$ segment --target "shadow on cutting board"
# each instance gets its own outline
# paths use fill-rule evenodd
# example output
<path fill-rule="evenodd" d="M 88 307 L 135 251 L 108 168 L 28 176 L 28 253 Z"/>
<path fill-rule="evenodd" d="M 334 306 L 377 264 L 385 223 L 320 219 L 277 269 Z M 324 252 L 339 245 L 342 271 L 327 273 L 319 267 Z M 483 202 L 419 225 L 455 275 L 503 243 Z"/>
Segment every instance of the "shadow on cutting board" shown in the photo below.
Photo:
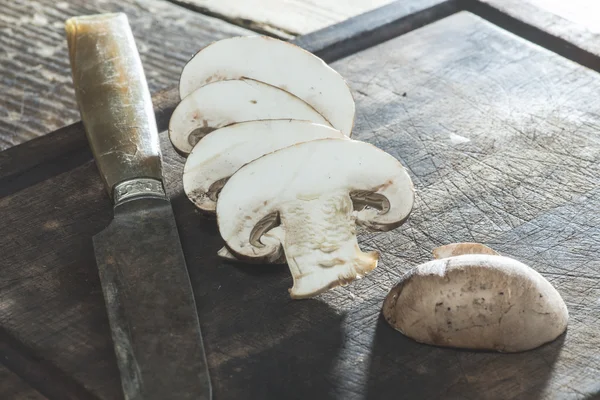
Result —
<path fill-rule="evenodd" d="M 222 380 L 217 388 L 218 398 L 229 399 L 330 399 L 331 384 L 330 375 L 342 343 L 342 335 L 340 329 L 341 318 L 333 313 L 325 303 L 310 300 L 295 307 L 296 314 L 285 315 L 282 311 L 285 307 L 278 307 L 274 304 L 267 304 L 273 308 L 258 317 L 254 325 L 246 321 L 241 321 L 234 329 L 244 328 L 245 336 L 233 334 L 229 342 L 223 345 L 227 348 L 224 353 L 215 355 L 211 358 L 212 364 L 216 364 Z M 318 321 L 309 321 L 306 316 L 317 316 Z"/>
<path fill-rule="evenodd" d="M 215 399 L 327 399 L 332 385 L 328 377 L 342 345 L 343 336 L 341 331 L 342 317 L 324 302 L 315 299 L 303 300 L 290 300 L 288 289 L 293 285 L 287 265 L 254 265 L 221 261 L 216 254 L 223 244 L 215 220 L 208 219 L 198 214 L 183 194 L 172 199 L 197 303 Z"/>
<path fill-rule="evenodd" d="M 551 375 L 554 364 L 561 350 L 565 333 L 553 342 L 528 352 L 505 354 L 480 351 L 471 351 L 431 346 L 417 343 L 391 328 L 381 315 L 377 327 L 372 352 L 367 391 L 369 400 L 392 398 L 392 394 L 402 394 L 401 398 L 408 400 L 417 399 L 471 399 L 476 400 L 522 399 L 535 400 L 540 399 Z"/>
<path fill-rule="evenodd" d="M 335 380 L 331 373 L 343 343 L 341 327 L 343 317 L 326 304 L 315 299 L 296 301 L 290 299 L 288 290 L 293 284 L 287 265 L 253 265 L 224 262 L 215 255 L 223 244 L 216 222 L 199 215 L 184 195 L 173 198 L 173 202 L 198 305 L 215 397 L 221 399 L 334 399 Z M 564 334 L 555 341 L 532 351 L 514 354 L 466 351 L 419 344 L 392 329 L 380 315 L 377 323 L 368 372 L 367 386 L 357 397 L 371 400 L 397 398 L 410 399 L 520 399 L 537 400 L 541 398 L 564 340 Z"/>

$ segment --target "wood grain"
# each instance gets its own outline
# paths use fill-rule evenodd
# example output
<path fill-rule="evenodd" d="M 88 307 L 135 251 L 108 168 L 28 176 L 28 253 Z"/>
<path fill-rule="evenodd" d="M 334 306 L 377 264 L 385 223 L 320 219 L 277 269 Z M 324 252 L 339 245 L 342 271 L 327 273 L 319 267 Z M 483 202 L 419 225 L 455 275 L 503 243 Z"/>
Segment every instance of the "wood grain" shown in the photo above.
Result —
<path fill-rule="evenodd" d="M 18 195 L 0 200 L 0 207 L 3 211 L 3 225 L 10 227 L 9 232 L 0 239 L 5 259 L 2 274 L 1 302 L 4 306 L 0 320 L 3 327 L 39 357 L 49 361 L 79 382 L 90 392 L 100 398 L 119 400 L 121 388 L 101 290 L 94 259 L 91 237 L 106 225 L 112 217 L 110 202 L 103 194 L 104 188 L 92 161 L 83 166 L 22 191 Z M 43 198 L 34 194 L 44 192 Z M 86 204 L 80 210 L 77 204 Z"/>
<path fill-rule="evenodd" d="M 332 62 L 354 53 L 398 36 L 445 17 L 459 10 L 458 0 L 411 0 L 409 1 L 395 1 L 387 5 L 345 20 L 337 24 L 323 28 L 317 31 L 297 37 L 291 42 L 321 57 L 327 62 Z"/>
<path fill-rule="evenodd" d="M 566 2 L 559 0 L 476 0 L 468 2 L 473 10 L 481 10 L 483 14 L 490 15 L 493 20 L 502 24 L 509 16 L 553 37 L 553 41 L 545 37 L 545 42 L 571 59 L 570 55 L 577 57 L 576 61 L 600 71 L 600 18 L 600 4 L 594 0 L 575 0 Z"/>
<path fill-rule="evenodd" d="M 151 92 L 176 85 L 181 69 L 190 57 L 203 46 L 215 40 L 236 35 L 246 35 L 248 31 L 215 19 L 198 14 L 161 0 L 147 0 L 143 2 L 131 0 L 120 1 L 112 0 L 89 2 L 81 0 L 61 1 L 40 0 L 32 1 L 20 1 L 0 0 L 0 6 L 3 11 L 0 15 L 0 52 L 4 54 L 4 61 L 0 66 L 0 91 L 4 94 L 0 100 L 0 150 L 35 138 L 78 120 L 79 116 L 72 87 L 64 29 L 64 22 L 68 17 L 103 12 L 125 12 L 129 19 L 141 57 Z"/>
<path fill-rule="evenodd" d="M 261 265 L 232 265 L 219 261 L 214 254 L 222 244 L 214 221 L 203 219 L 184 196 L 181 187 L 182 158 L 173 151 L 165 134 L 161 135 L 169 188 L 196 296 L 216 399 L 284 398 L 289 399 L 386 399 L 400 395 L 407 399 L 590 399 L 599 396 L 600 293 L 597 254 L 600 249 L 600 150 L 598 100 L 600 78 L 596 73 L 502 30 L 468 12 L 462 12 L 331 64 L 348 80 L 357 101 L 356 138 L 370 142 L 396 156 L 409 170 L 419 194 L 413 214 L 402 228 L 386 233 L 360 232 L 362 250 L 379 250 L 381 264 L 366 278 L 307 301 L 291 301 L 287 292 L 292 280 L 285 266 Z M 0 324 L 99 398 L 120 399 L 118 379 L 90 237 L 104 228 L 111 218 L 110 204 L 92 161 L 0 199 L 4 231 L 0 246 L 5 257 L 0 294 Z M 529 352 L 508 355 L 445 349 L 417 344 L 391 329 L 380 317 L 381 302 L 388 291 L 410 267 L 431 259 L 433 247 L 456 241 L 478 241 L 525 262 L 549 279 L 564 298 L 571 315 L 568 332 L 553 343 Z"/>
<path fill-rule="evenodd" d="M 242 2 L 234 0 L 174 0 L 175 2 L 186 5 L 201 12 L 211 14 L 240 25 L 245 26 L 250 29 L 263 31 L 283 39 L 290 39 L 296 36 L 312 32 L 391 3 L 394 0 L 349 0 L 342 2 L 334 0 L 297 0 L 291 1 L 269 0 L 246 0 Z M 408 2 L 415 4 L 414 0 Z"/>
<path fill-rule="evenodd" d="M 0 398 L 12 400 L 45 400 L 46 398 L 33 389 L 17 376 L 5 367 L 0 364 Z"/>
<path fill-rule="evenodd" d="M 87 391 L 71 377 L 59 369 L 51 362 L 35 354 L 35 350 L 27 347 L 17 339 L 13 337 L 4 329 L 0 327 L 0 347 L 1 361 L 8 370 L 22 379 L 16 388 L 29 388 L 29 390 L 23 390 L 23 396 L 30 396 L 34 398 L 42 398 L 68 400 L 97 400 L 97 398 Z M 17 385 L 16 380 L 9 376 L 8 379 Z M 11 399 L 14 397 L 2 396 L 3 399 Z"/>
<path fill-rule="evenodd" d="M 364 368 L 370 398 L 385 398 L 385 393 L 409 393 L 408 398 L 526 399 L 575 398 L 599 396 L 600 385 L 595 377 L 600 370 L 600 354 L 583 344 L 598 342 L 600 304 L 594 300 L 600 296 L 597 272 L 600 266 L 593 254 L 600 249 L 599 200 L 600 175 L 595 90 L 600 89 L 600 79 L 595 73 L 503 31 L 467 12 L 460 13 L 344 60 L 338 68 L 358 94 L 357 137 L 382 147 L 403 161 L 411 171 L 418 192 L 417 206 L 408 223 L 391 234 L 368 233 L 363 236 L 364 248 L 380 250 L 383 261 L 376 271 L 352 288 L 355 297 L 382 300 L 392 283 L 411 266 L 432 259 L 431 250 L 438 245 L 463 241 L 483 242 L 503 254 L 522 260 L 546 276 L 563 296 L 572 315 L 568 331 L 559 341 L 530 352 L 513 355 L 478 353 L 419 346 L 393 330 L 377 316 L 376 306 L 348 305 L 348 315 L 358 315 L 348 326 L 363 343 L 370 343 L 370 353 L 361 344 L 348 351 L 347 371 L 352 369 L 352 356 L 370 357 Z M 383 58 L 387 68 L 377 69 Z"/>
<path fill-rule="evenodd" d="M 69 170 L 92 159 L 92 154 L 81 121 L 78 121 L 47 134 L 0 152 L 0 197 L 10 194 L 48 178 Z M 158 130 L 167 130 L 169 119 L 179 100 L 179 94 L 176 87 L 155 92 L 152 98 Z"/>
<path fill-rule="evenodd" d="M 408 2 L 396 2 L 359 17 L 350 19 L 312 34 L 298 37 L 291 42 L 304 48 L 323 58 L 327 62 L 332 62 L 360 50 L 374 45 L 449 15 L 457 10 L 456 2 L 452 0 L 412 0 Z M 91 152 L 81 150 L 88 147 L 87 141 L 79 121 L 47 134 L 0 152 L 0 197 L 16 191 L 79 165 L 91 158 Z M 159 130 L 167 129 L 169 117 L 180 99 L 175 86 L 153 93 L 153 102 Z"/>

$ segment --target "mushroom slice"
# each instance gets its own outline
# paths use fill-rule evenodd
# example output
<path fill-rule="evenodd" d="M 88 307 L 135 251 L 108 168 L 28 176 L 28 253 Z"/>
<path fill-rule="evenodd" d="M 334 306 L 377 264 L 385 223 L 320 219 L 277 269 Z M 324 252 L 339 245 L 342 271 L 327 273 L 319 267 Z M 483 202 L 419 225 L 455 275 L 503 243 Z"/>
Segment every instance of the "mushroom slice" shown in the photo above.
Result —
<path fill-rule="evenodd" d="M 383 316 L 392 327 L 418 342 L 447 347 L 514 352 L 529 350 L 555 339 L 566 330 L 568 319 L 568 310 L 559 293 L 544 277 L 523 263 L 508 257 L 486 254 L 464 254 L 431 261 L 420 265 L 409 272 L 402 279 L 388 294 L 383 304 Z"/>
<path fill-rule="evenodd" d="M 255 120 L 278 119 L 294 119 L 305 120 L 325 125 L 332 125 L 308 104 L 291 94 L 279 88 L 251 79 L 241 79 L 216 82 L 202 87 L 191 93 L 180 102 L 172 114 L 169 125 L 169 136 L 172 144 L 179 153 L 186 156 L 200 139 L 213 130 L 235 123 Z"/>
<path fill-rule="evenodd" d="M 220 232 L 228 247 L 237 257 L 272 262 L 280 257 L 282 247 L 294 281 L 290 294 L 292 298 L 307 298 L 366 275 L 377 266 L 378 252 L 363 253 L 357 243 L 355 223 L 382 231 L 390 230 L 401 225 L 411 212 L 414 200 L 414 190 L 410 177 L 399 161 L 392 156 L 370 144 L 350 139 L 320 139 L 293 145 L 263 156 L 240 168 L 223 187 L 217 203 L 217 216 Z M 366 206 L 354 211 L 350 192 L 373 192 L 386 200 L 389 206 L 382 210 L 377 207 Z M 274 216 L 280 221 L 278 239 L 274 244 L 273 236 L 264 241 L 265 221 L 274 221 Z"/>
<path fill-rule="evenodd" d="M 179 85 L 180 95 L 182 99 L 198 88 L 212 82 L 231 79 L 251 78 L 273 85 L 289 92 L 307 102 L 319 112 L 337 129 L 350 136 L 354 124 L 355 106 L 351 92 L 345 80 L 322 60 L 308 51 L 284 41 L 263 36 L 245 36 L 225 39 L 212 43 L 195 54 L 182 70 Z"/>
<path fill-rule="evenodd" d="M 273 120 L 251 121 L 234 124 L 214 131 L 207 135 L 193 149 L 186 161 L 183 174 L 183 184 L 184 190 L 189 199 L 201 210 L 211 213 L 215 212 L 218 193 L 229 177 L 241 167 L 253 160 L 273 151 L 298 143 L 317 139 L 330 138 L 345 138 L 341 132 L 328 126 L 305 121 L 293 120 Z"/>
<path fill-rule="evenodd" d="M 262 261 L 255 259 L 250 259 L 246 258 L 241 260 L 237 257 L 224 245 L 217 253 L 218 257 L 226 261 L 240 263 L 238 262 L 251 263 L 263 263 Z M 261 237 L 261 243 L 265 243 L 275 245 L 273 246 L 278 246 L 281 241 L 281 226 L 278 226 L 267 232 Z M 279 258 L 271 263 L 274 264 L 286 264 L 285 254 L 281 254 Z"/>

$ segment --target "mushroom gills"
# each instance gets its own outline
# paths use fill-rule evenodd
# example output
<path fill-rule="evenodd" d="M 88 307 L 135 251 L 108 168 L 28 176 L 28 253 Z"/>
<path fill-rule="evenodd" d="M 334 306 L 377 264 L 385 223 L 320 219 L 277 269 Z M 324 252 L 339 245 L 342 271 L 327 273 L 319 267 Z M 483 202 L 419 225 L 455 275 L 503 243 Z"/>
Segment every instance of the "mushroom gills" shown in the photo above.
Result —
<path fill-rule="evenodd" d="M 350 89 L 342 76 L 325 63 L 322 59 L 296 45 L 277 39 L 264 36 L 241 36 L 216 41 L 197 52 L 183 68 L 180 78 L 179 87 L 180 97 L 184 99 L 195 90 L 203 86 L 219 81 L 249 78 L 272 85 L 288 92 L 309 104 L 329 121 L 331 125 L 346 135 L 351 137 L 355 113 L 355 103 Z"/>
<path fill-rule="evenodd" d="M 275 227 L 280 225 L 280 218 L 279 213 L 271 213 L 264 217 L 259 221 L 255 225 L 250 234 L 249 241 L 250 244 L 257 247 L 263 247 L 265 246 L 261 241 L 262 236 L 267 232 Z"/>
<path fill-rule="evenodd" d="M 208 84 L 197 89 L 184 98 L 175 109 L 171 117 L 169 125 L 169 137 L 172 144 L 179 154 L 187 156 L 198 142 L 212 131 L 236 123 L 255 120 L 286 119 L 305 120 L 324 125 L 332 126 L 326 119 L 307 103 L 295 96 L 279 88 L 255 80 L 244 78 L 245 79 L 221 81 Z"/>
<path fill-rule="evenodd" d="M 231 176 L 221 191 L 217 205 L 217 217 L 220 233 L 230 251 L 237 259 L 261 262 L 273 262 L 280 259 L 282 248 L 294 282 L 290 292 L 291 297 L 297 299 L 312 297 L 333 287 L 346 284 L 369 273 L 377 266 L 378 256 L 377 252 L 362 252 L 358 245 L 355 226 L 360 225 L 379 230 L 390 230 L 402 224 L 411 212 L 414 201 L 414 190 L 408 173 L 394 157 L 367 143 L 349 139 L 330 138 L 300 143 L 267 154 L 243 166 Z M 274 228 L 264 217 L 274 213 L 279 215 L 280 225 Z M 357 200 L 353 201 L 351 195 L 355 195 Z M 260 232 L 266 232 L 258 239 Z"/>
<path fill-rule="evenodd" d="M 363 191 L 355 191 L 350 193 L 350 196 L 354 210 L 359 211 L 367 207 L 371 207 L 378 210 L 382 213 L 388 212 L 390 206 L 389 202 L 385 196 L 369 191 L 361 190 Z M 251 243 L 256 241 L 256 236 L 260 237 L 264 233 L 276 226 L 280 224 L 279 214 L 270 214 L 258 223 L 251 234 Z M 225 245 L 218 252 L 218 254 L 222 259 L 230 261 L 243 262 L 248 260 L 238 259 Z M 272 219 L 273 215 L 277 215 L 277 222 L 271 226 L 268 226 L 267 229 L 262 228 L 265 218 Z M 283 264 L 287 263 L 285 255 L 272 262 L 274 264 Z M 257 235 L 257 227 L 261 227 L 260 235 Z M 261 247 L 260 243 L 257 247 Z"/>
<path fill-rule="evenodd" d="M 284 232 L 280 225 L 280 220 L 278 214 L 276 220 L 272 217 L 276 214 L 270 214 L 262 220 L 273 221 L 267 229 L 261 229 L 261 235 L 256 239 L 261 242 L 261 246 L 270 246 L 279 247 L 280 249 L 278 258 L 269 261 L 252 259 L 237 255 L 230 250 L 227 246 L 223 246 L 217 253 L 220 258 L 226 261 L 239 263 L 262 264 L 286 264 L 287 262 L 283 250 L 280 245 L 284 240 Z M 261 222 L 260 225 L 265 225 L 269 222 Z M 256 235 L 256 231 L 250 234 L 252 235 Z"/>
<path fill-rule="evenodd" d="M 375 209 L 382 213 L 386 213 L 390 209 L 390 204 L 386 197 L 371 191 L 361 190 L 359 191 L 355 191 L 350 193 L 354 209 L 358 211 L 362 210 L 366 207 L 370 207 Z"/>
<path fill-rule="evenodd" d="M 254 263 L 252 259 L 248 259 L 240 258 L 232 253 L 227 247 L 228 246 L 224 246 L 217 251 L 217 256 L 223 260 L 228 262 L 243 263 L 248 264 L 257 263 L 264 264 L 264 262 L 260 262 L 254 261 Z M 287 263 L 284 252 L 282 252 L 279 258 L 273 261 L 267 264 L 280 265 Z"/>

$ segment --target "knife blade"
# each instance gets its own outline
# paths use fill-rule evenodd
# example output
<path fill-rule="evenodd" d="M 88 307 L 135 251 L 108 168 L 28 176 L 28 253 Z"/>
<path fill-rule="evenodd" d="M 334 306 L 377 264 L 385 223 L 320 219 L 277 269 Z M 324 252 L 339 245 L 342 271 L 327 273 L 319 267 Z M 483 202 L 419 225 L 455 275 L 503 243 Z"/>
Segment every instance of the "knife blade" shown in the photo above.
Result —
<path fill-rule="evenodd" d="M 74 17 L 67 20 L 65 25 L 72 75 L 77 102 L 96 165 L 114 206 L 114 217 L 109 226 L 93 237 L 93 244 L 125 400 L 211 399 L 211 387 L 195 301 L 170 201 L 165 193 L 162 172 L 162 157 L 151 99 L 144 72 L 127 16 L 123 12 Z"/>

